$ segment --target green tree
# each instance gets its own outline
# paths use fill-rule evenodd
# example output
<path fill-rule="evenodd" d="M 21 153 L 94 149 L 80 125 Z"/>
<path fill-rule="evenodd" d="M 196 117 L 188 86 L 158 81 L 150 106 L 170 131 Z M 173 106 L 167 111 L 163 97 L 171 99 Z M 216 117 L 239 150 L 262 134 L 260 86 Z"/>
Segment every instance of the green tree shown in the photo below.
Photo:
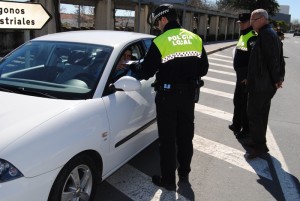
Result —
<path fill-rule="evenodd" d="M 287 32 L 289 28 L 289 25 L 285 23 L 287 22 L 282 21 L 274 21 L 272 22 L 275 29 L 277 30 L 281 30 L 283 32 Z"/>
<path fill-rule="evenodd" d="M 217 0 L 216 3 L 219 8 L 226 8 L 230 7 L 234 9 L 248 10 L 251 12 L 256 9 L 261 8 L 267 10 L 268 14 L 272 16 L 274 16 L 279 10 L 279 5 L 277 1 L 278 0 Z"/>

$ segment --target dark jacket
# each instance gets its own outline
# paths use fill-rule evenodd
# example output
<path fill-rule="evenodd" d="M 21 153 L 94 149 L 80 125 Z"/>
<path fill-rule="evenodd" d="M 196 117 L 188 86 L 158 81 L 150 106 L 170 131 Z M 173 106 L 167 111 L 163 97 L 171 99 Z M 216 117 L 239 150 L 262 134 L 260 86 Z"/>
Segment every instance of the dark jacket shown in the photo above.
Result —
<path fill-rule="evenodd" d="M 204 47 L 202 47 L 202 52 L 201 59 L 195 56 L 176 58 L 172 60 L 162 64 L 162 56 L 157 46 L 156 46 L 154 42 L 150 46 L 149 50 L 137 72 L 139 78 L 144 79 L 148 79 L 156 74 L 156 82 L 161 83 L 187 84 L 193 80 L 198 79 L 198 78 L 207 74 L 209 64 L 208 63 L 207 55 L 205 51 Z M 176 22 L 170 22 L 165 25 L 164 32 L 171 29 L 178 28 L 182 27 Z"/>
<path fill-rule="evenodd" d="M 251 52 L 255 44 L 255 42 L 257 38 L 257 36 L 253 36 L 247 41 L 247 45 L 248 49 L 246 50 L 236 49 L 234 58 L 233 62 L 234 70 L 236 71 L 237 79 L 237 83 L 240 83 L 242 80 L 247 79 L 248 65 Z M 241 34 L 244 35 L 248 34 L 250 32 L 255 32 L 252 27 L 250 27 L 246 29 L 241 31 Z"/>
<path fill-rule="evenodd" d="M 284 81 L 285 71 L 285 62 L 283 54 L 283 44 L 284 43 L 280 42 L 281 43 L 281 47 L 280 62 L 281 65 L 280 68 L 281 66 L 280 71 L 281 80 Z"/>
<path fill-rule="evenodd" d="M 271 27 L 270 25 L 264 25 L 259 31 L 257 40 L 251 53 L 248 67 L 247 86 L 249 92 L 261 92 L 270 91 L 276 89 L 275 84 L 281 80 L 281 68 L 280 55 L 282 50 L 280 41 L 275 31 Z"/>

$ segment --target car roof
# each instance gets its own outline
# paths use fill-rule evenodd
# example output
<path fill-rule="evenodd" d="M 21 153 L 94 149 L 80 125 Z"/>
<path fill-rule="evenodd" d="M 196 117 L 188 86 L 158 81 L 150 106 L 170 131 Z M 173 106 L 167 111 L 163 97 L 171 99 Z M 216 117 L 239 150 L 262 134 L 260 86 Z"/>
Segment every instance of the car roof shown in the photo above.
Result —
<path fill-rule="evenodd" d="M 151 38 L 155 37 L 155 36 L 147 34 L 132 32 L 121 31 L 99 30 L 84 30 L 80 31 L 73 31 L 57 33 L 46 35 L 33 39 L 32 41 L 56 41 L 71 42 L 75 42 L 93 44 L 97 44 L 109 46 L 114 46 L 133 41 L 143 38 Z"/>

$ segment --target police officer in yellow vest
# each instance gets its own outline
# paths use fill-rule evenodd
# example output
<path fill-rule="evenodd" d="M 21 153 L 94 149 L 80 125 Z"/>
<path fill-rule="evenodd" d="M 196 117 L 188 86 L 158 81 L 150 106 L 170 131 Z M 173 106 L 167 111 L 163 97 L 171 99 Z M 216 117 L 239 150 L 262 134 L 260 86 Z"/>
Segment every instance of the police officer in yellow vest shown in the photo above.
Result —
<path fill-rule="evenodd" d="M 135 71 L 141 79 L 148 79 L 156 74 L 156 80 L 153 85 L 156 92 L 155 102 L 156 102 L 158 132 L 159 136 L 160 165 L 161 169 L 161 175 L 154 175 L 152 178 L 153 183 L 168 190 L 176 190 L 176 169 L 178 170 L 179 181 L 178 185 L 184 182 L 189 182 L 188 177 L 191 167 L 190 168 L 193 152 L 193 146 L 192 142 L 194 134 L 194 110 L 195 104 L 198 100 L 197 94 L 201 84 L 201 77 L 207 74 L 209 64 L 208 63 L 207 55 L 203 46 L 201 38 L 197 35 L 189 31 L 184 29 L 178 24 L 176 11 L 171 4 L 162 4 L 153 12 L 153 19 L 162 33 L 154 39 L 144 60 L 139 67 L 134 67 Z M 179 165 L 177 169 L 177 161 Z"/>
<path fill-rule="evenodd" d="M 232 124 L 228 128 L 233 131 L 237 139 L 241 139 L 247 136 L 249 129 L 249 125 L 247 115 L 247 99 L 246 82 L 247 76 L 248 66 L 251 50 L 253 47 L 257 38 L 257 33 L 253 29 L 250 24 L 250 20 L 251 14 L 249 13 L 239 14 L 239 19 L 237 22 L 239 23 L 240 27 L 241 34 L 238 43 L 237 43 L 234 57 L 234 61 L 233 65 L 236 72 L 236 84 L 233 101 L 234 105 L 234 111 L 233 115 Z"/>

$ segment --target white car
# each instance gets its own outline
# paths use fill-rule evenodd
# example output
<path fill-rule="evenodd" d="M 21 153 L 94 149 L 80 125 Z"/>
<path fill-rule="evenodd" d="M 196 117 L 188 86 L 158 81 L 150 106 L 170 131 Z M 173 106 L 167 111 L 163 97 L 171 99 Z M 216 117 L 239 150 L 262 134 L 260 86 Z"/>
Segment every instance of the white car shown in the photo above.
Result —
<path fill-rule="evenodd" d="M 129 48 L 132 50 L 132 57 L 138 60 L 143 59 L 152 41 L 153 36 L 139 33 L 112 31 L 97 31 L 80 31 L 59 33 L 43 36 L 29 41 L 5 57 L 0 62 L 0 201 L 62 201 L 77 200 L 92 201 L 94 196 L 97 182 L 105 179 L 151 143 L 157 139 L 156 112 L 154 99 L 155 93 L 151 85 L 154 81 L 154 77 L 147 80 L 139 80 L 130 74 L 130 70 L 120 77 L 115 77 L 115 69 L 124 51 Z"/>

